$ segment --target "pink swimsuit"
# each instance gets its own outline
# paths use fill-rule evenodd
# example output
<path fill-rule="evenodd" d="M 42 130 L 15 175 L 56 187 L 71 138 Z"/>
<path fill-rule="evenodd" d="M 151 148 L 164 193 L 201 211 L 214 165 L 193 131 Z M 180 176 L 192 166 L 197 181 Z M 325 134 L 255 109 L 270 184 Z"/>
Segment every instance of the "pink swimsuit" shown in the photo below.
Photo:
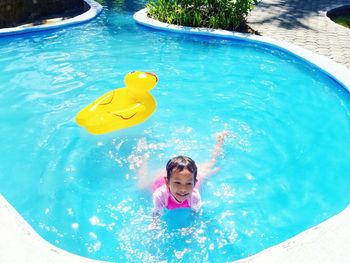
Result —
<path fill-rule="evenodd" d="M 166 208 L 170 209 L 170 210 L 178 208 L 190 208 L 190 206 L 187 199 L 181 203 L 179 203 L 175 200 L 172 199 L 175 199 L 171 196 L 169 196 L 168 199 L 168 204 Z"/>
<path fill-rule="evenodd" d="M 176 200 L 170 192 L 167 186 L 166 186 L 164 177 L 159 177 L 154 183 L 152 187 L 153 197 L 154 209 L 161 214 L 163 213 L 163 209 L 166 208 L 171 210 L 178 208 L 191 208 L 196 211 L 200 210 L 201 202 L 200 195 L 196 186 L 190 196 L 181 203 Z"/>

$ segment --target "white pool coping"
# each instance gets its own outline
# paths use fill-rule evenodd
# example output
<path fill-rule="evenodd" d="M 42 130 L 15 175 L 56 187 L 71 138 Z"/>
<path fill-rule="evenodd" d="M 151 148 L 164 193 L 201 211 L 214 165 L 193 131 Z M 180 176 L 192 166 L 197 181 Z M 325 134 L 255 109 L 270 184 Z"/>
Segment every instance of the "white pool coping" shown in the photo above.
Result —
<path fill-rule="evenodd" d="M 90 7 L 90 9 L 82 14 L 65 20 L 59 21 L 54 23 L 44 24 L 33 26 L 22 25 L 17 27 L 5 28 L 0 29 L 0 36 L 6 36 L 25 33 L 40 31 L 54 29 L 62 27 L 75 25 L 83 23 L 91 20 L 97 16 L 102 10 L 102 6 L 98 3 L 93 0 L 84 0 Z"/>

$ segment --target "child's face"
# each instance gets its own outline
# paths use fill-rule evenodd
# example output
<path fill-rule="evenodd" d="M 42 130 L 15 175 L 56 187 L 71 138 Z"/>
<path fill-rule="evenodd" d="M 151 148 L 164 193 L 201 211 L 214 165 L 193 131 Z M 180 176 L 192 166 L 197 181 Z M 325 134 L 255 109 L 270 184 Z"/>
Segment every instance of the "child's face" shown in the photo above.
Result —
<path fill-rule="evenodd" d="M 182 202 L 192 193 L 195 184 L 192 172 L 186 169 L 180 171 L 177 169 L 173 169 L 169 182 L 166 177 L 166 183 L 171 193 L 175 198 L 177 201 Z"/>

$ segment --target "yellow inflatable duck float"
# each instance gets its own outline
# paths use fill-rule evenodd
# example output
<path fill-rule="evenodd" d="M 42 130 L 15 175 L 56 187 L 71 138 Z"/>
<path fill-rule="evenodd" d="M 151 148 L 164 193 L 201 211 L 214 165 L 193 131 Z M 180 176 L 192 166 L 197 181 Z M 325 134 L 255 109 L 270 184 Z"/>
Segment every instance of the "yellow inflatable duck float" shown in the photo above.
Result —
<path fill-rule="evenodd" d="M 155 74 L 147 72 L 134 71 L 126 75 L 124 79 L 125 87 L 116 89 L 105 94 L 83 109 L 76 115 L 76 120 L 79 125 L 84 127 L 92 134 L 102 134 L 136 125 L 146 120 L 154 111 L 156 107 L 156 102 L 152 95 L 149 92 L 156 84 L 158 80 Z"/>

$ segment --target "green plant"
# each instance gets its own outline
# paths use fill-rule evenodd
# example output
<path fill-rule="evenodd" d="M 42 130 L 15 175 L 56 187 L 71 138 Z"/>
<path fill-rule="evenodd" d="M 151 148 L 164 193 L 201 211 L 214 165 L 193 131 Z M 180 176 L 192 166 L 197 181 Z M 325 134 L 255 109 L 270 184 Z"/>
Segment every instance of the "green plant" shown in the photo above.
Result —
<path fill-rule="evenodd" d="M 334 19 L 333 20 L 337 23 L 343 26 L 350 28 L 350 14 L 346 15 L 345 15 L 337 17 Z"/>
<path fill-rule="evenodd" d="M 186 26 L 217 28 L 235 30 L 244 23 L 248 14 L 253 8 L 257 0 L 150 0 L 146 7 L 148 15 L 163 22 Z"/>

